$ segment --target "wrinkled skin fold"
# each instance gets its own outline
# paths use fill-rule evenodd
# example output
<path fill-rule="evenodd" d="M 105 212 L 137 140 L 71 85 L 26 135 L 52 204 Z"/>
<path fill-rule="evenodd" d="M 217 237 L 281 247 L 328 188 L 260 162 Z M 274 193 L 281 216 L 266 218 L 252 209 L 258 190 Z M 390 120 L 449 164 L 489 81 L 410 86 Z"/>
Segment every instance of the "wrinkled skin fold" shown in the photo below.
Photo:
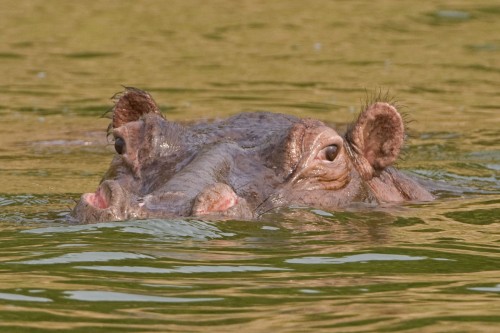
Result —
<path fill-rule="evenodd" d="M 367 105 L 343 137 L 320 121 L 264 112 L 240 114 L 224 120 L 185 127 L 165 119 L 151 96 L 146 92 L 133 88 L 128 88 L 116 97 L 109 132 L 114 138 L 116 154 L 95 193 L 84 194 L 72 212 L 72 216 L 82 223 L 89 223 L 158 217 L 197 216 L 221 218 L 255 219 L 269 211 L 293 205 L 309 206 L 331 210 L 347 206 L 355 202 L 382 203 L 432 200 L 433 196 L 416 182 L 393 167 L 404 142 L 404 123 L 396 108 L 388 103 L 380 101 Z"/>

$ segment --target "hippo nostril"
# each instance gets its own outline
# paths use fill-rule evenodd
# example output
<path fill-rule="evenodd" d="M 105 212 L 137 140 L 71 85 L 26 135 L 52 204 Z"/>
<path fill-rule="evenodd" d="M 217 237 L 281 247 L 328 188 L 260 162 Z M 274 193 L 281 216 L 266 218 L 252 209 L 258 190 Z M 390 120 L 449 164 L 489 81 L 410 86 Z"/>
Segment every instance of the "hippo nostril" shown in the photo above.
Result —
<path fill-rule="evenodd" d="M 237 195 L 229 185 L 221 183 L 214 183 L 216 184 L 211 184 L 205 187 L 202 191 L 197 197 L 192 211 L 194 215 L 198 215 L 197 216 L 226 211 L 237 204 L 238 204 L 239 199 Z"/>
<path fill-rule="evenodd" d="M 131 216 L 124 208 L 124 203 L 127 202 L 128 198 L 124 197 L 122 188 L 119 183 L 113 180 L 106 180 L 101 183 L 95 192 L 83 194 L 80 200 L 71 213 L 71 216 L 78 218 L 81 222 L 90 223 L 105 221 L 115 221 L 127 219 Z"/>
<path fill-rule="evenodd" d="M 95 193 L 89 193 L 85 195 L 85 199 L 87 203 L 96 208 L 101 209 L 105 209 L 109 207 L 109 201 L 105 194 L 103 192 L 101 187 L 97 189 Z"/>
<path fill-rule="evenodd" d="M 118 191 L 119 190 L 114 182 L 108 181 L 104 181 L 98 188 L 94 193 L 88 193 L 84 195 L 84 199 L 87 203 L 96 208 L 103 210 L 108 208 L 116 204 Z"/>

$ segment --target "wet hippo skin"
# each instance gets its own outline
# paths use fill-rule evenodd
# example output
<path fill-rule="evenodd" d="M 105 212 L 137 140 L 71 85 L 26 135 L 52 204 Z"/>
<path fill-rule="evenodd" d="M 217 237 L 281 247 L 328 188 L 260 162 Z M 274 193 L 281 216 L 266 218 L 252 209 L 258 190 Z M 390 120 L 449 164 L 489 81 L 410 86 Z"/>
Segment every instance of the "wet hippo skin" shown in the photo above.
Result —
<path fill-rule="evenodd" d="M 267 212 L 293 205 L 315 207 L 330 210 L 345 207 L 355 202 L 379 203 L 432 200 L 433 196 L 415 181 L 392 167 L 404 143 L 405 131 L 404 122 L 394 106 L 384 101 L 375 101 L 364 108 L 356 121 L 343 136 L 320 121 L 309 119 L 300 119 L 289 115 L 261 112 L 239 114 L 228 119 L 186 127 L 165 119 L 149 93 L 133 88 L 128 88 L 116 97 L 108 134 L 114 138 L 116 154 L 95 193 L 83 194 L 71 215 L 81 222 L 88 223 L 157 217 L 198 216 L 221 218 L 255 219 Z"/>

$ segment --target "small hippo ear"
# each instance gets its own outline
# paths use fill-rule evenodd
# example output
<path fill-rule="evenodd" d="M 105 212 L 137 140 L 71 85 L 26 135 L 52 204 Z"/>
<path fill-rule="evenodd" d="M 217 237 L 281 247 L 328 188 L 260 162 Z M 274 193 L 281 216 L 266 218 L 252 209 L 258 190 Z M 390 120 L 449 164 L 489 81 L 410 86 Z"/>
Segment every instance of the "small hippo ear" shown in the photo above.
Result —
<path fill-rule="evenodd" d="M 402 118 L 394 106 L 384 102 L 377 102 L 367 107 L 359 116 L 355 124 L 350 128 L 346 134 L 346 139 L 354 154 L 355 163 L 362 177 L 366 180 L 378 175 L 381 171 L 395 162 L 399 154 L 404 141 L 404 123 Z"/>
<path fill-rule="evenodd" d="M 112 127 L 115 128 L 119 127 L 126 123 L 138 120 L 146 113 L 155 113 L 161 116 L 158 106 L 149 93 L 132 87 L 126 87 L 125 91 L 114 96 L 115 105 L 112 111 Z"/>

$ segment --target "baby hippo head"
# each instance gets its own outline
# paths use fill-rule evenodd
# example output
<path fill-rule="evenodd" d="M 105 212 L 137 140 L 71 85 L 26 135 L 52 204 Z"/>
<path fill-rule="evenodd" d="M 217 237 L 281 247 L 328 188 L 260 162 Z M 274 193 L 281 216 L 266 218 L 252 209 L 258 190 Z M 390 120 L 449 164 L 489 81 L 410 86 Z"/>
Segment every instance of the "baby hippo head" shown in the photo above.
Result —
<path fill-rule="evenodd" d="M 397 159 L 404 141 L 405 129 L 403 121 L 395 107 L 385 102 L 375 102 L 365 108 L 343 137 L 320 121 L 264 112 L 243 113 L 224 120 L 185 126 L 166 120 L 151 96 L 146 92 L 128 87 L 123 93 L 117 95 L 108 132 L 113 137 L 116 153 L 96 192 L 84 194 L 72 212 L 73 217 L 84 223 L 158 217 L 197 216 L 221 218 L 255 219 L 267 212 L 293 205 L 315 207 L 332 210 L 347 206 L 354 202 L 376 203 L 431 200 L 433 196 L 413 180 L 399 172 L 392 166 Z"/>

